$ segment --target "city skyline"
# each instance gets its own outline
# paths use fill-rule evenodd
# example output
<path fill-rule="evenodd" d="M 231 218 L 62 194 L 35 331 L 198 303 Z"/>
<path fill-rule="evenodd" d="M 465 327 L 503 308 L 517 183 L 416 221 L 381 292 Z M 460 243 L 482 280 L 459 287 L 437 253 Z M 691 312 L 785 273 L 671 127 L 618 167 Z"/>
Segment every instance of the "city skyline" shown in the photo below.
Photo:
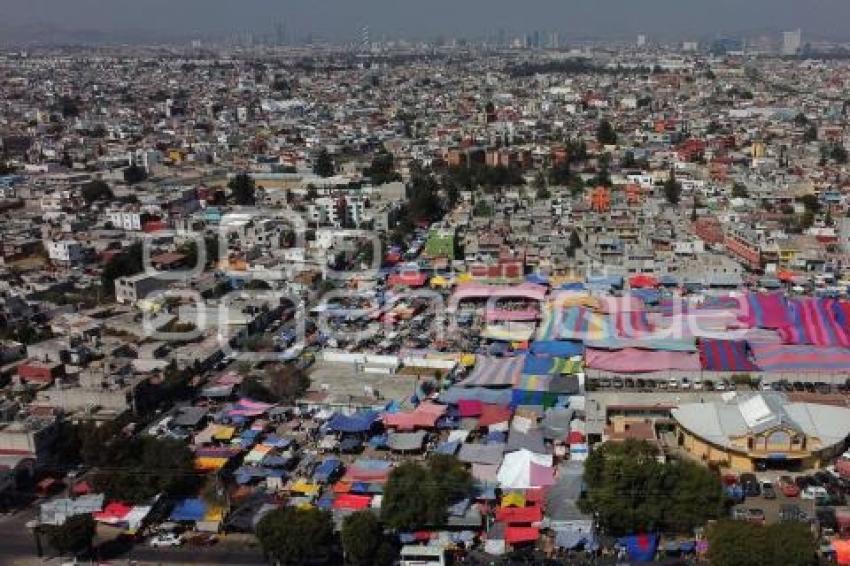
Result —
<path fill-rule="evenodd" d="M 38 0 L 31 2 L 6 0 L 4 23 L 0 25 L 0 41 L 7 43 L 71 42 L 76 43 L 138 43 L 148 41 L 176 41 L 196 38 L 215 39 L 249 35 L 273 40 L 300 41 L 310 37 L 341 43 L 359 40 L 363 26 L 368 26 L 372 38 L 493 37 L 500 28 L 516 35 L 536 30 L 559 33 L 563 41 L 591 38 L 626 38 L 642 34 L 663 39 L 707 38 L 718 35 L 755 35 L 801 28 L 807 38 L 846 39 L 846 33 L 841 23 L 850 17 L 850 5 L 836 0 L 818 0 L 815 7 L 792 0 L 754 0 L 745 4 L 729 0 L 684 3 L 667 0 L 649 0 L 639 3 L 614 0 L 556 2 L 552 0 L 532 0 L 520 6 L 507 0 L 469 1 L 458 5 L 441 0 L 424 3 L 396 3 L 385 0 L 363 0 L 355 3 L 327 0 L 320 5 L 302 0 L 278 3 L 267 0 L 250 0 L 236 5 L 220 0 L 188 0 L 177 5 L 160 0 L 131 4 L 90 0 Z"/>

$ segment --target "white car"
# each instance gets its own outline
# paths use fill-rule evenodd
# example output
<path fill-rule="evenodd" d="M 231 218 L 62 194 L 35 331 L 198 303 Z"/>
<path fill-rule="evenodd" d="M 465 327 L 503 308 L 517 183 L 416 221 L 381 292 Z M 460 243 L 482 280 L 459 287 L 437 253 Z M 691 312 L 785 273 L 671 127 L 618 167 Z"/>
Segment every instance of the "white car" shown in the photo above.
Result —
<path fill-rule="evenodd" d="M 807 499 L 811 500 L 828 497 L 828 493 L 824 487 L 818 486 L 808 486 L 803 489 L 800 495 L 801 499 Z"/>
<path fill-rule="evenodd" d="M 183 544 L 183 540 L 181 536 L 173 533 L 163 533 L 157 535 L 150 539 L 149 545 L 153 547 L 175 547 Z"/>
<path fill-rule="evenodd" d="M 693 389 L 696 390 L 703 390 L 704 386 L 703 381 L 700 379 L 695 379 L 693 383 Z"/>

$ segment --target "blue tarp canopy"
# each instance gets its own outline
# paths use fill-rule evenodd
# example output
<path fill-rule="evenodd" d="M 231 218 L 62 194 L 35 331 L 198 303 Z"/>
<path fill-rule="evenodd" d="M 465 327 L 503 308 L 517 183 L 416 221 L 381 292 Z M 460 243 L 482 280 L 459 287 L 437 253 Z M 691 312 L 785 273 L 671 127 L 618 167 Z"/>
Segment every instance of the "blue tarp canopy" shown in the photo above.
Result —
<path fill-rule="evenodd" d="M 631 289 L 631 295 L 636 297 L 643 301 L 645 304 L 652 305 L 658 304 L 660 300 L 660 294 L 658 290 L 654 289 Z"/>
<path fill-rule="evenodd" d="M 341 452 L 347 452 L 354 451 L 358 449 L 362 446 L 362 441 L 356 437 L 348 436 L 343 439 L 340 443 L 339 448 Z"/>
<path fill-rule="evenodd" d="M 388 447 L 388 434 L 382 434 L 371 437 L 368 442 L 371 447 L 376 449 L 380 449 Z"/>
<path fill-rule="evenodd" d="M 617 544 L 626 549 L 630 560 L 637 562 L 649 562 L 654 560 L 658 548 L 659 538 L 657 534 L 641 534 L 624 537 L 617 540 Z"/>
<path fill-rule="evenodd" d="M 206 504 L 200 499 L 185 499 L 176 503 L 169 517 L 171 521 L 180 522 L 195 522 L 200 521 L 204 518 L 206 511 Z"/>
<path fill-rule="evenodd" d="M 452 441 L 450 442 L 444 442 L 437 446 L 434 453 L 445 455 L 455 455 L 460 447 L 461 442 L 457 441 Z"/>
<path fill-rule="evenodd" d="M 624 287 L 624 278 L 620 276 L 596 276 L 587 278 L 587 286 L 591 288 L 602 289 L 608 289 L 612 288 L 621 289 Z"/>
<path fill-rule="evenodd" d="M 341 469 L 342 465 L 341 461 L 336 459 L 327 459 L 322 462 L 315 470 L 312 477 L 317 481 L 327 482 Z"/>
<path fill-rule="evenodd" d="M 533 341 L 530 348 L 531 353 L 537 356 L 570 357 L 575 356 L 579 356 L 583 354 L 584 348 L 582 343 L 573 341 L 548 341 Z"/>
<path fill-rule="evenodd" d="M 585 284 L 578 282 L 572 282 L 563 284 L 559 287 L 561 290 L 574 291 L 580 291 L 585 289 Z"/>
<path fill-rule="evenodd" d="M 549 281 L 548 277 L 538 273 L 534 273 L 526 276 L 526 281 L 532 283 L 542 285 L 548 285 Z"/>
<path fill-rule="evenodd" d="M 368 431 L 379 417 L 378 411 L 367 411 L 365 412 L 359 412 L 349 416 L 343 415 L 339 413 L 334 414 L 328 422 L 327 425 L 328 430 L 335 432 L 350 433 L 362 433 Z"/>
<path fill-rule="evenodd" d="M 522 374 L 527 375 L 545 375 L 549 374 L 552 368 L 554 361 L 552 357 L 526 355 L 524 360 Z"/>

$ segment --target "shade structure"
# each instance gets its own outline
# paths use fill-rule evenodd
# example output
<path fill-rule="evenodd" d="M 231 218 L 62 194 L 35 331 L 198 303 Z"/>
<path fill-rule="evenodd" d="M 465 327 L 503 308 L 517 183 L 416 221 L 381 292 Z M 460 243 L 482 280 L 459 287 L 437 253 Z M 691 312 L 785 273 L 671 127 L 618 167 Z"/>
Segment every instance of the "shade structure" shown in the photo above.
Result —
<path fill-rule="evenodd" d="M 701 339 L 699 345 L 701 362 L 704 369 L 712 371 L 739 371 L 744 372 L 757 371 L 756 367 L 749 358 L 746 342 L 722 340 Z"/>
<path fill-rule="evenodd" d="M 509 544 L 517 544 L 535 542 L 539 537 L 539 529 L 535 527 L 524 527 L 508 526 L 505 530 L 505 541 Z"/>
<path fill-rule="evenodd" d="M 522 449 L 515 452 L 508 453 L 504 457 L 497 476 L 497 480 L 503 489 L 523 489 L 553 485 L 554 481 L 552 466 L 552 455 L 538 454 L 526 449 Z"/>
<path fill-rule="evenodd" d="M 660 284 L 657 279 L 654 275 L 648 274 L 638 274 L 629 278 L 629 283 L 630 287 L 635 288 L 651 288 L 656 287 Z"/>

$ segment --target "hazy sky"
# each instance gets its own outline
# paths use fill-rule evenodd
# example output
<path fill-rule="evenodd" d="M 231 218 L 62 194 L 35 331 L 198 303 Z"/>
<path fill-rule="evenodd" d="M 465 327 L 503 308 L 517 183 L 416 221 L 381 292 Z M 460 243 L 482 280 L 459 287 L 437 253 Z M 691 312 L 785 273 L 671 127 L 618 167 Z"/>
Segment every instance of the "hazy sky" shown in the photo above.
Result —
<path fill-rule="evenodd" d="M 567 38 L 605 35 L 626 36 L 640 32 L 680 36 L 801 28 L 811 36 L 850 37 L 850 0 L 0 0 L 3 30 L 14 33 L 34 24 L 73 29 L 99 30 L 110 34 L 130 30 L 185 36 L 243 32 L 272 35 L 276 21 L 284 22 L 290 34 L 296 33 L 302 37 L 310 33 L 333 38 L 355 37 L 363 24 L 368 24 L 374 38 L 382 35 L 419 37 L 491 34 L 500 27 L 513 32 L 558 30 Z"/>

